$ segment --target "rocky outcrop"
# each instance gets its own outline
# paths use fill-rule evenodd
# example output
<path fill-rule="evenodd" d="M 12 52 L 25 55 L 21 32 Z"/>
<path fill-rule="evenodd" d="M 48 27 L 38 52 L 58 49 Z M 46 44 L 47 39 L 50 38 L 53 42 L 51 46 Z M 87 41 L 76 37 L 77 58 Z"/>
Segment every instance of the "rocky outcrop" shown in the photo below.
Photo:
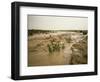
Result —
<path fill-rule="evenodd" d="M 88 43 L 87 38 L 88 38 L 86 34 L 83 38 L 83 39 L 76 43 L 72 45 L 71 49 L 72 51 L 70 64 L 87 64 L 88 62 L 87 63 L 88 55 L 88 51 L 87 53 L 88 49 L 87 51 L 88 47 L 86 46 L 88 45 L 87 41 Z"/>

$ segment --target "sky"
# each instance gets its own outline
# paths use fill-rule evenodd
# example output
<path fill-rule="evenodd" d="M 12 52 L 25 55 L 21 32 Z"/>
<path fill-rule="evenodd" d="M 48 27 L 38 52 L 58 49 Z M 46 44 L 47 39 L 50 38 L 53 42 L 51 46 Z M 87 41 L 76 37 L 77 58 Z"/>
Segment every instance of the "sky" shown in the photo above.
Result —
<path fill-rule="evenodd" d="M 75 17 L 61 16 L 53 16 L 39 15 L 28 15 L 27 17 L 28 25 L 28 29 L 32 29 L 47 30 L 87 30 L 88 28 L 88 18 L 86 17 Z"/>

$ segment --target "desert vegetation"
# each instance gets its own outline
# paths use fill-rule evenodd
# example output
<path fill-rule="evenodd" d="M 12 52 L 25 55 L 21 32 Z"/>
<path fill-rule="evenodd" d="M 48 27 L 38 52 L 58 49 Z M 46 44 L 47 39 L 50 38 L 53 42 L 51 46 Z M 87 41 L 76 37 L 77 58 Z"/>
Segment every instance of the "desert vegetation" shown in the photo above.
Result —
<path fill-rule="evenodd" d="M 68 65 L 83 64 L 87 64 L 88 56 L 87 52 L 88 46 L 87 47 L 88 39 L 88 34 L 87 30 L 37 30 L 31 29 L 33 30 L 28 30 L 28 66 L 39 66 L 56 65 Z"/>

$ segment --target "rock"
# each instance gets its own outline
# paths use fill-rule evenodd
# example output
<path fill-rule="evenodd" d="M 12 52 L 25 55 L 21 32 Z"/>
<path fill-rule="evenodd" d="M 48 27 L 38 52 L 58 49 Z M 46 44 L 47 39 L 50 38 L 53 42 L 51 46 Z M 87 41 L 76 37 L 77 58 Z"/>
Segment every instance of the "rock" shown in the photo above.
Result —
<path fill-rule="evenodd" d="M 87 48 L 88 50 L 87 45 L 87 36 L 85 36 L 84 39 L 83 39 L 76 43 L 72 45 L 71 50 L 72 50 L 71 59 L 70 63 L 73 64 L 87 64 L 87 54 L 88 56 Z"/>

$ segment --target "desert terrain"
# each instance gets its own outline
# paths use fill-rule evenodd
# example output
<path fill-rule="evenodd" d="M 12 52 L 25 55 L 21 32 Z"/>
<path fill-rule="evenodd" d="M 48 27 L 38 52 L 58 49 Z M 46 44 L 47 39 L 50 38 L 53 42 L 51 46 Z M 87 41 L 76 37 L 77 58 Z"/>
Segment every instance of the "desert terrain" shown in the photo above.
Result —
<path fill-rule="evenodd" d="M 33 30 L 28 30 L 28 66 L 44 66 L 61 65 L 70 65 L 83 64 L 87 64 L 88 62 L 88 56 L 87 52 L 88 46 L 87 47 L 88 43 L 88 34 L 87 30 L 80 30 L 76 31 L 78 30 L 70 31 L 43 31 L 39 30 L 41 31 Z"/>

